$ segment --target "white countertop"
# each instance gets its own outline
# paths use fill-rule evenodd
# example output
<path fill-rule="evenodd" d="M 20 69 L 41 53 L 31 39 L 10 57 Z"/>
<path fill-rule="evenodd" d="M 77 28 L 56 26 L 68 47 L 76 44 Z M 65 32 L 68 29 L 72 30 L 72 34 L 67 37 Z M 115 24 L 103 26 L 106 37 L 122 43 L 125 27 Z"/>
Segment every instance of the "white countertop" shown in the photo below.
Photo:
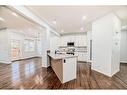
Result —
<path fill-rule="evenodd" d="M 66 58 L 79 57 L 77 55 L 65 54 L 59 54 L 49 53 L 48 55 L 54 59 L 62 59 Z"/>

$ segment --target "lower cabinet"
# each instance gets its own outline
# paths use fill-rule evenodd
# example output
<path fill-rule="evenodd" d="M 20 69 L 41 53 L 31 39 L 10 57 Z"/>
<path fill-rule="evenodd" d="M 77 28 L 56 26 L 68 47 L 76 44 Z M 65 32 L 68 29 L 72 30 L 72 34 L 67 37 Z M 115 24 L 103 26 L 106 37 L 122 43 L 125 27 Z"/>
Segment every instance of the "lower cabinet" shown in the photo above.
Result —
<path fill-rule="evenodd" d="M 53 69 L 58 78 L 61 82 L 62 83 L 64 83 L 74 79 L 76 79 L 77 65 L 77 57 L 73 57 L 69 58 L 55 59 L 51 58 L 51 66 Z"/>
<path fill-rule="evenodd" d="M 83 62 L 87 61 L 87 52 L 75 52 L 75 53 L 78 57 L 78 61 L 85 61 Z"/>
<path fill-rule="evenodd" d="M 63 64 L 63 83 L 67 82 L 71 80 L 76 79 L 77 63 L 77 57 L 73 57 L 71 58 L 67 58 L 62 61 L 64 61 Z"/>

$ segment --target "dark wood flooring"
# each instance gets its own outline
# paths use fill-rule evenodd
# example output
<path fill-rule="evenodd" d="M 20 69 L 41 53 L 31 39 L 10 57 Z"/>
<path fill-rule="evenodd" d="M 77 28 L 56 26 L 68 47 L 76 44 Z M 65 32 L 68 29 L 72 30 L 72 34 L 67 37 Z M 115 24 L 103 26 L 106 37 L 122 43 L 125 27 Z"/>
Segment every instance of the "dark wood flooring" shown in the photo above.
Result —
<path fill-rule="evenodd" d="M 90 71 L 89 66 L 87 63 L 78 63 L 77 72 L 77 79 L 73 80 L 63 84 L 61 84 L 59 80 L 51 68 L 52 67 L 46 68 L 42 68 L 41 65 L 41 58 L 31 58 L 33 59 L 29 59 L 20 61 L 16 61 L 11 64 L 7 65 L 8 64 L 0 64 L 0 89 L 83 89 L 81 90 L 86 89 L 126 89 L 127 87 L 127 64 L 121 64 L 121 68 L 120 72 L 119 72 L 111 78 L 108 77 L 102 74 L 92 70 L 90 75 Z"/>

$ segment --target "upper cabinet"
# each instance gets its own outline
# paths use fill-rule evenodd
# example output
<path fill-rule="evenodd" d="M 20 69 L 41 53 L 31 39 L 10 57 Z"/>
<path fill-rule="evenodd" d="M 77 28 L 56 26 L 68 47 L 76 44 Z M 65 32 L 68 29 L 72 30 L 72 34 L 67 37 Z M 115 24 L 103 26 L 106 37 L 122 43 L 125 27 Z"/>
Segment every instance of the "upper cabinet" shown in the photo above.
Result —
<path fill-rule="evenodd" d="M 88 35 L 84 34 L 81 34 L 83 35 L 76 34 L 78 35 L 66 35 L 61 37 L 61 41 L 60 46 L 67 46 L 67 42 L 74 42 L 75 46 L 86 46 L 86 40 L 87 42 L 86 36 Z"/>

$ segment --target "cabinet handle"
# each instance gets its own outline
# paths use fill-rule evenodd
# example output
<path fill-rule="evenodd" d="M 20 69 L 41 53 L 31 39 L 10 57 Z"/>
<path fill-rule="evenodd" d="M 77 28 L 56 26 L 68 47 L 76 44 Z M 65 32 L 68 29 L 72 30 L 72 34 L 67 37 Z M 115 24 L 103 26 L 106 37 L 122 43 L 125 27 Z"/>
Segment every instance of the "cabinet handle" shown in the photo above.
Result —
<path fill-rule="evenodd" d="M 64 63 L 66 63 L 66 60 L 64 58 Z"/>

